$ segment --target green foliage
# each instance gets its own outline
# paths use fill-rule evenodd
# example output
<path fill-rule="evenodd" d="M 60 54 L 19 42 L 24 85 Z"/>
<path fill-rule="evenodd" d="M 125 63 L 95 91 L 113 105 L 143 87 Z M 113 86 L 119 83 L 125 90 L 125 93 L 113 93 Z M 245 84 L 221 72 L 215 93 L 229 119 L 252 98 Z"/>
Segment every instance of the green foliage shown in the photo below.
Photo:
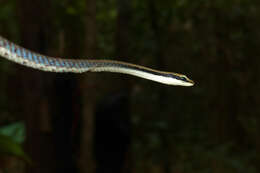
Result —
<path fill-rule="evenodd" d="M 7 136 L 9 136 L 13 141 L 18 143 L 21 144 L 25 141 L 25 127 L 23 122 L 17 122 L 4 126 L 0 127 L 0 134 Z"/>
<path fill-rule="evenodd" d="M 31 163 L 31 160 L 23 150 L 22 143 L 24 142 L 25 134 L 24 124 L 19 122 L 9 125 L 0 128 L 0 154 L 3 155 L 12 155 L 20 158 L 25 160 L 26 162 Z"/>
<path fill-rule="evenodd" d="M 27 156 L 23 150 L 22 146 L 16 142 L 11 138 L 7 136 L 3 135 L 0 134 L 0 151 L 1 155 L 12 155 L 20 158 L 25 160 L 26 162 L 31 163 L 31 161 L 29 157 Z"/>

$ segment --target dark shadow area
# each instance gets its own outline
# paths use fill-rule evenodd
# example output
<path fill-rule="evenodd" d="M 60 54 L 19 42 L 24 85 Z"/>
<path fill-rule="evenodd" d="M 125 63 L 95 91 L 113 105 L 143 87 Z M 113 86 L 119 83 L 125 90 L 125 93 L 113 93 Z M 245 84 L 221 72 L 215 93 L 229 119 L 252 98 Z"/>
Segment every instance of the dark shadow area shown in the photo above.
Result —
<path fill-rule="evenodd" d="M 127 94 L 122 92 L 120 93 L 112 94 L 104 98 L 101 102 L 96 109 L 95 122 L 94 145 L 94 150 L 97 166 L 97 173 L 121 173 L 125 163 L 126 158 L 126 154 L 128 150 L 131 139 L 131 126 L 130 121 L 129 102 L 129 98 Z"/>
<path fill-rule="evenodd" d="M 77 81 L 74 76 L 70 74 L 64 75 L 59 74 L 55 81 L 55 94 L 53 94 L 54 98 L 54 106 L 52 110 L 54 110 L 53 123 L 53 137 L 56 148 L 55 148 L 57 159 L 57 171 L 67 173 L 75 172 L 77 171 L 76 167 L 76 163 L 74 157 L 75 153 L 74 149 L 76 138 L 74 134 L 74 131 L 78 123 L 77 120 L 78 120 L 79 112 L 76 111 L 81 109 L 76 107 L 81 105 L 77 103 L 80 103 L 80 98 L 77 94 Z"/>

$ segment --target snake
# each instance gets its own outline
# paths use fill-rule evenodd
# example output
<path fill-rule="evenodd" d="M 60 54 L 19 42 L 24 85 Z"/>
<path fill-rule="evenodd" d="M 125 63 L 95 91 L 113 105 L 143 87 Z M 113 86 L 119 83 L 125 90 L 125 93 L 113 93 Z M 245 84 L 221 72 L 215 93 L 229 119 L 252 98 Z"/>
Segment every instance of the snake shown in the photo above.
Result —
<path fill-rule="evenodd" d="M 0 37 L 0 56 L 13 62 L 32 68 L 44 71 L 64 73 L 69 72 L 73 73 L 94 72 L 110 72 L 127 74 L 157 82 L 168 85 L 185 86 L 193 86 L 194 82 L 186 76 L 182 74 L 170 72 L 161 71 L 139 65 L 134 64 L 120 61 L 113 60 L 85 59 L 64 59 L 56 57 L 52 57 L 43 55 L 22 47 L 12 42 L 1 36 Z"/>

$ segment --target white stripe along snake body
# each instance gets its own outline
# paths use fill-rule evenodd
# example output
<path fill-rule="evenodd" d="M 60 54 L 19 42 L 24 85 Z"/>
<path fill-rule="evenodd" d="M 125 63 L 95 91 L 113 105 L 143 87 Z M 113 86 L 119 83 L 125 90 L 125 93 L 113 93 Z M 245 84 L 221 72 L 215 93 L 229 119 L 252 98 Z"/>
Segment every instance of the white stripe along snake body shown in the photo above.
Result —
<path fill-rule="evenodd" d="M 0 56 L 1 56 L 9 60 L 25 66 L 26 66 L 40 70 L 54 72 L 70 72 L 74 73 L 93 72 L 111 72 L 122 73 L 131 75 L 143 78 L 165 84 L 172 85 L 186 86 L 190 86 L 195 85 L 193 81 L 189 79 L 184 75 L 176 73 L 166 72 L 155 70 L 145 67 L 129 63 L 111 60 L 103 60 L 67 59 L 56 58 L 43 55 L 34 52 L 21 47 L 15 44 L 0 36 Z"/>

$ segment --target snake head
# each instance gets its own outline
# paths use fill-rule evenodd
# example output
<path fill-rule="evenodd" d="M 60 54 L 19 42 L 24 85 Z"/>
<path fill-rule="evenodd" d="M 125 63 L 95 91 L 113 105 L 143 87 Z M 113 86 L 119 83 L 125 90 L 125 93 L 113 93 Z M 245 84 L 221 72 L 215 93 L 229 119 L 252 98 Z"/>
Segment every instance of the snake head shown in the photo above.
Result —
<path fill-rule="evenodd" d="M 168 78 L 170 86 L 171 85 L 186 86 L 193 86 L 195 83 L 185 75 L 176 73 L 169 73 L 166 75 Z"/>

